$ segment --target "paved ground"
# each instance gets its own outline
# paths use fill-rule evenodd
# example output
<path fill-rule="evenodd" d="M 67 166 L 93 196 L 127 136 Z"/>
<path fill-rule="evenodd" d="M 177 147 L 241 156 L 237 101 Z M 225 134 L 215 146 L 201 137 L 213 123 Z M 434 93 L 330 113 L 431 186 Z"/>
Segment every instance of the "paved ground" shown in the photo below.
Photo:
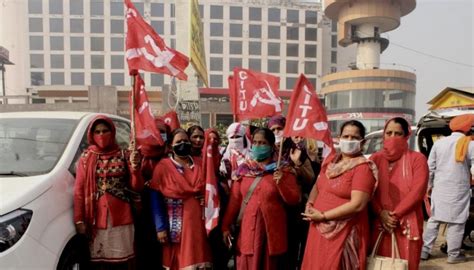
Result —
<path fill-rule="evenodd" d="M 433 249 L 431 258 L 427 261 L 423 261 L 420 265 L 420 270 L 433 270 L 446 269 L 451 270 L 449 269 L 455 270 L 453 269 L 460 270 L 474 270 L 474 250 L 465 251 L 465 254 L 468 259 L 467 262 L 456 264 L 449 264 L 446 262 L 447 258 L 447 255 L 441 252 L 439 248 L 442 243 L 444 243 L 445 239 L 444 225 L 441 225 L 440 230 L 440 234 L 435 245 Z M 465 244 L 474 247 L 474 242 L 470 242 L 469 240 L 465 240 Z M 473 238 L 474 240 L 474 234 L 472 234 Z"/>

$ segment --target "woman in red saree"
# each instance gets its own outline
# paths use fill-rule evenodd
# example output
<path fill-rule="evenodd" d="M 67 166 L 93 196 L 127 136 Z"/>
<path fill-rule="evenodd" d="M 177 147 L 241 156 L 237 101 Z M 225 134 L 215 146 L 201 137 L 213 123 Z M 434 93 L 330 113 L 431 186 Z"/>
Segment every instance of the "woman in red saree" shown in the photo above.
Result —
<path fill-rule="evenodd" d="M 366 259 L 369 241 L 369 233 L 367 204 L 372 196 L 376 182 L 373 172 L 374 168 L 361 152 L 365 134 L 365 128 L 360 122 L 352 120 L 344 123 L 341 128 L 340 139 L 340 147 L 341 153 L 332 157 L 328 157 L 329 161 L 325 161 L 320 175 L 310 194 L 305 212 L 303 213 L 304 219 L 311 222 L 308 234 L 305 252 L 301 270 L 316 270 L 365 269 Z"/>
<path fill-rule="evenodd" d="M 418 269 L 422 245 L 423 222 L 422 203 L 427 187 L 429 173 L 426 158 L 420 153 L 409 150 L 407 141 L 410 137 L 410 126 L 405 119 L 397 117 L 387 121 L 384 131 L 383 149 L 371 156 L 378 168 L 379 179 L 380 183 L 371 204 L 377 218 L 373 223 L 372 240 L 373 245 L 382 229 L 385 232 L 377 254 L 391 257 L 391 238 L 390 233 L 394 231 L 399 249 L 401 258 L 408 260 L 410 270 Z"/>
<path fill-rule="evenodd" d="M 160 161 L 154 170 L 153 177 L 149 186 L 163 195 L 166 207 L 167 217 L 167 229 L 165 233 L 161 232 L 157 232 L 157 236 L 163 245 L 163 267 L 170 270 L 187 269 L 191 270 L 200 269 L 211 269 L 212 265 L 211 252 L 207 238 L 203 217 L 203 198 L 205 191 L 205 182 L 202 178 L 201 168 L 201 164 L 191 157 L 191 144 L 185 130 L 178 128 L 173 131 L 168 142 L 172 148 L 172 152 L 171 156 Z"/>

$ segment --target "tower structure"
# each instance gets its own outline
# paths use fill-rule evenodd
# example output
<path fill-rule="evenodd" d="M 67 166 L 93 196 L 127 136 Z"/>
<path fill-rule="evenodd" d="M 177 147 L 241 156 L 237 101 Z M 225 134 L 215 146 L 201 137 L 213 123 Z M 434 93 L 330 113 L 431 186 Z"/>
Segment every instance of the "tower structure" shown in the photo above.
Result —
<path fill-rule="evenodd" d="M 400 25 L 400 19 L 415 9 L 416 5 L 416 0 L 326 0 L 323 4 L 324 14 L 338 24 L 337 40 L 339 45 L 345 47 L 355 43 L 357 44 L 356 62 L 349 66 L 352 70 L 333 73 L 322 77 L 322 93 L 326 95 L 326 104 L 332 131 L 336 132 L 344 121 L 351 119 L 357 119 L 362 121 L 370 131 L 382 128 L 386 119 L 396 116 L 402 116 L 413 122 L 415 101 L 416 81 L 416 75 L 410 71 L 390 69 L 382 69 L 380 58 L 381 53 L 388 47 L 389 43 L 388 39 L 382 37 L 381 34 L 395 29 Z"/>

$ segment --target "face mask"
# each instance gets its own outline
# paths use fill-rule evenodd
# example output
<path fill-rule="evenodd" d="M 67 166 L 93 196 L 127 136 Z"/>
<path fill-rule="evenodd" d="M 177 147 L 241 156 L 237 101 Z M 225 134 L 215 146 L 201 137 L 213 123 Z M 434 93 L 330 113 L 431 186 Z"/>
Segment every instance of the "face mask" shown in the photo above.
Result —
<path fill-rule="evenodd" d="M 361 145 L 361 141 L 353 140 L 347 140 L 341 139 L 339 142 L 340 149 L 342 153 L 349 155 L 351 155 L 360 152 L 361 148 L 360 143 Z"/>
<path fill-rule="evenodd" d="M 393 137 L 385 138 L 383 142 L 383 148 L 382 152 L 385 158 L 390 161 L 394 161 L 399 159 L 408 148 L 407 137 L 394 136 Z"/>
<path fill-rule="evenodd" d="M 160 133 L 160 134 L 164 143 L 165 142 L 167 141 L 167 134 L 165 133 Z"/>
<path fill-rule="evenodd" d="M 296 148 L 301 150 L 304 149 L 305 149 L 305 141 L 301 141 L 295 144 L 295 146 Z"/>
<path fill-rule="evenodd" d="M 191 147 L 192 147 L 190 142 L 181 142 L 183 143 L 176 144 L 171 148 L 173 148 L 173 152 L 178 156 L 180 156 L 182 157 L 190 155 L 191 151 Z"/>
<path fill-rule="evenodd" d="M 107 132 L 109 133 L 95 134 L 93 136 L 94 142 L 96 143 L 99 148 L 104 149 L 108 147 L 111 144 L 112 140 L 112 134 L 111 132 Z"/>
<path fill-rule="evenodd" d="M 272 153 L 272 148 L 268 145 L 262 145 L 258 146 L 254 145 L 253 147 L 252 145 L 251 153 L 252 159 L 256 160 L 257 161 L 262 161 L 270 157 Z"/>
<path fill-rule="evenodd" d="M 243 141 L 243 137 L 239 138 L 229 138 L 229 142 L 228 147 L 230 149 L 235 149 L 240 150 L 244 148 Z"/>
<path fill-rule="evenodd" d="M 280 131 L 278 132 L 277 132 L 273 135 L 275 135 L 275 144 L 280 144 L 281 140 L 282 142 L 283 137 L 283 133 Z"/>

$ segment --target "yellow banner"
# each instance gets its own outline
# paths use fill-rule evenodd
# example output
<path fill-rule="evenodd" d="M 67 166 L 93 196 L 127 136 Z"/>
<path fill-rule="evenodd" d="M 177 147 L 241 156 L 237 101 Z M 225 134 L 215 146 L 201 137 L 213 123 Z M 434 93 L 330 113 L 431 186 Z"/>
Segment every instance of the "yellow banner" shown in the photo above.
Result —
<path fill-rule="evenodd" d="M 197 0 L 191 0 L 191 32 L 190 30 L 191 38 L 191 55 L 190 57 L 191 63 L 201 79 L 206 86 L 209 87 L 205 53 L 204 40 L 202 24 L 199 9 L 199 5 Z"/>

